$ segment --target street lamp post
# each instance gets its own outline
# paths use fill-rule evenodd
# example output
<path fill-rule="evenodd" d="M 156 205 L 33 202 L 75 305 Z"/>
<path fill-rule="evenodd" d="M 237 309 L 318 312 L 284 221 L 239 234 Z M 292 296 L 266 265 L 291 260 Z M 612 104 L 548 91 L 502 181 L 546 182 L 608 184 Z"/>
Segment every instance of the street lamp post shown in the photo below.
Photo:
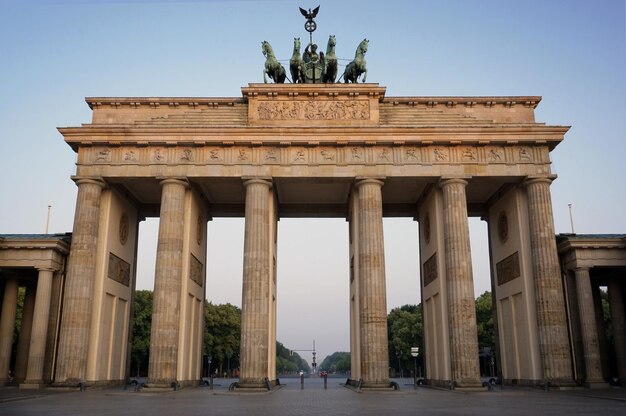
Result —
<path fill-rule="evenodd" d="M 411 354 L 414 358 L 414 389 L 418 388 L 417 387 L 417 358 L 419 354 L 419 347 L 412 347 L 411 350 Z"/>

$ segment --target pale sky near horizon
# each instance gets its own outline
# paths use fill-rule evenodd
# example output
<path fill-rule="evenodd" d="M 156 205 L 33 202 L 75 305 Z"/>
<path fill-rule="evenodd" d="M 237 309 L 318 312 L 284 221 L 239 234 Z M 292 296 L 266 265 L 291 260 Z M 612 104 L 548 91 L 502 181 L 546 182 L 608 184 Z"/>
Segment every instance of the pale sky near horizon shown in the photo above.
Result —
<path fill-rule="evenodd" d="M 308 4 L 298 1 L 262 1 L 0 0 L 0 233 L 43 233 L 48 205 L 52 205 L 50 232 L 64 232 L 72 230 L 76 188 L 70 177 L 75 172 L 75 155 L 55 128 L 90 122 L 90 110 L 84 101 L 85 96 L 241 96 L 240 88 L 252 82 L 262 82 L 261 40 L 269 40 L 280 59 L 290 58 L 294 35 L 307 39 L 298 5 L 307 8 L 321 4 L 314 40 L 323 46 L 330 34 L 336 35 L 338 58 L 351 59 L 359 40 L 369 38 L 368 81 L 387 87 L 387 96 L 539 95 L 544 97 L 536 110 L 537 120 L 546 124 L 572 126 L 564 141 L 552 152 L 553 170 L 560 177 L 551 185 L 556 232 L 571 232 L 567 205 L 571 203 L 576 233 L 626 233 L 626 56 L 625 1 L 595 0 L 538 0 L 318 1 Z M 319 361 L 336 350 L 349 350 L 347 224 L 344 219 L 310 220 L 280 219 L 279 228 L 278 283 L 278 340 L 291 349 L 309 349 L 315 338 Z M 241 304 L 243 221 L 239 219 L 216 219 L 208 224 L 209 244 L 207 298 L 215 303 Z M 417 224 L 410 219 L 385 219 L 388 308 L 420 302 L 418 261 Z M 470 219 L 476 296 L 490 289 L 485 222 Z M 141 225 L 138 289 L 152 289 L 158 220 L 149 219 Z"/>

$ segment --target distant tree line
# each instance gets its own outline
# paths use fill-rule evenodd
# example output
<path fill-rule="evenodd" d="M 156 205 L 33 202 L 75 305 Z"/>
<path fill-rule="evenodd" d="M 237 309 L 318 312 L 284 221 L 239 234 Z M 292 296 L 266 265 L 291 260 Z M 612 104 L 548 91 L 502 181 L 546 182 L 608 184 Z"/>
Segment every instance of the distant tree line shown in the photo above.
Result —
<path fill-rule="evenodd" d="M 216 305 L 210 302 L 205 302 L 204 313 L 203 359 L 203 377 L 212 374 L 236 376 L 239 365 L 240 340 L 241 328 L 241 308 L 228 303 Z M 131 376 L 147 376 L 150 344 L 153 292 L 148 290 L 137 290 L 134 297 L 133 328 L 133 334 L 131 350 Z M 276 368 L 278 374 L 283 374 L 300 371 L 310 371 L 309 365 L 298 353 L 291 353 L 282 343 L 277 342 L 277 357 Z"/>

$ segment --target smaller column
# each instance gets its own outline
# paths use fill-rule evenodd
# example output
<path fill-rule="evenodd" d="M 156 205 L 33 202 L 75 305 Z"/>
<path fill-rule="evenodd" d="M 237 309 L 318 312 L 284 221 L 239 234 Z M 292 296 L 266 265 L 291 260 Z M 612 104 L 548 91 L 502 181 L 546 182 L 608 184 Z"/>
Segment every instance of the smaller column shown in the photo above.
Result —
<path fill-rule="evenodd" d="M 38 273 L 37 288 L 30 341 L 26 379 L 20 388 L 39 388 L 44 384 L 43 377 L 43 371 L 50 309 L 52 282 L 54 270 L 47 268 L 41 268 Z"/>
<path fill-rule="evenodd" d="M 11 279 L 6 282 L 5 287 L 4 296 L 0 318 L 0 386 L 5 385 L 8 381 L 8 376 L 10 368 L 10 364 L 13 336 L 17 306 L 18 284 L 17 279 Z"/>
<path fill-rule="evenodd" d="M 19 336 L 15 361 L 14 372 L 14 383 L 22 383 L 26 377 L 26 373 L 27 367 L 33 319 L 33 313 L 35 305 L 35 301 L 36 291 L 34 286 L 29 284 L 25 289 L 22 311 L 22 318 L 21 325 L 19 329 Z"/>
<path fill-rule="evenodd" d="M 589 268 L 580 267 L 575 269 L 577 298 L 582 336 L 585 367 L 585 384 L 590 387 L 604 387 L 604 381 L 602 377 L 602 370 L 596 323 L 594 311 L 593 297 L 589 272 Z"/>
<path fill-rule="evenodd" d="M 618 378 L 622 383 L 626 383 L 626 318 L 624 305 L 623 288 L 619 281 L 612 279 L 608 283 L 608 289 L 610 313 L 613 330 L 613 336 L 617 366 Z"/>

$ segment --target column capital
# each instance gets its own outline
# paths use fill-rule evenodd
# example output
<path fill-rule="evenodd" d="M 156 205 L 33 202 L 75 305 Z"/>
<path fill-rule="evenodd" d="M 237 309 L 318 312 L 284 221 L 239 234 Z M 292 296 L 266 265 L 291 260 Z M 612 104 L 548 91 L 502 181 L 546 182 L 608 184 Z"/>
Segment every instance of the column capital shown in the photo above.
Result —
<path fill-rule="evenodd" d="M 466 187 L 469 182 L 470 177 L 441 177 L 437 184 L 441 189 L 445 186 L 455 184 L 461 184 Z"/>
<path fill-rule="evenodd" d="M 157 180 L 159 180 L 159 183 L 162 187 L 167 184 L 179 184 L 185 186 L 185 188 L 189 188 L 189 183 L 186 177 L 157 177 Z"/>
<path fill-rule="evenodd" d="M 94 184 L 99 186 L 104 189 L 107 185 L 105 181 L 102 178 L 98 177 L 86 177 L 72 176 L 71 178 L 75 183 L 78 186 L 85 184 Z"/>
<path fill-rule="evenodd" d="M 357 188 L 363 185 L 368 184 L 376 184 L 382 187 L 384 184 L 385 177 L 356 177 L 355 180 L 356 180 L 355 185 Z"/>
<path fill-rule="evenodd" d="M 522 185 L 525 187 L 537 183 L 547 183 L 549 186 L 557 177 L 557 175 L 543 175 L 539 176 L 528 176 L 523 180 Z"/>
<path fill-rule="evenodd" d="M 54 272 L 52 273 L 58 272 L 58 269 L 51 267 L 37 267 L 38 272 Z"/>
<path fill-rule="evenodd" d="M 575 272 L 590 272 L 588 271 L 592 268 L 588 266 L 575 266 L 574 269 Z"/>
<path fill-rule="evenodd" d="M 271 188 L 273 184 L 272 179 L 271 177 L 256 177 L 250 176 L 252 177 L 242 177 L 244 187 L 247 187 L 248 185 L 255 184 L 262 184 L 268 186 L 268 188 Z"/>

